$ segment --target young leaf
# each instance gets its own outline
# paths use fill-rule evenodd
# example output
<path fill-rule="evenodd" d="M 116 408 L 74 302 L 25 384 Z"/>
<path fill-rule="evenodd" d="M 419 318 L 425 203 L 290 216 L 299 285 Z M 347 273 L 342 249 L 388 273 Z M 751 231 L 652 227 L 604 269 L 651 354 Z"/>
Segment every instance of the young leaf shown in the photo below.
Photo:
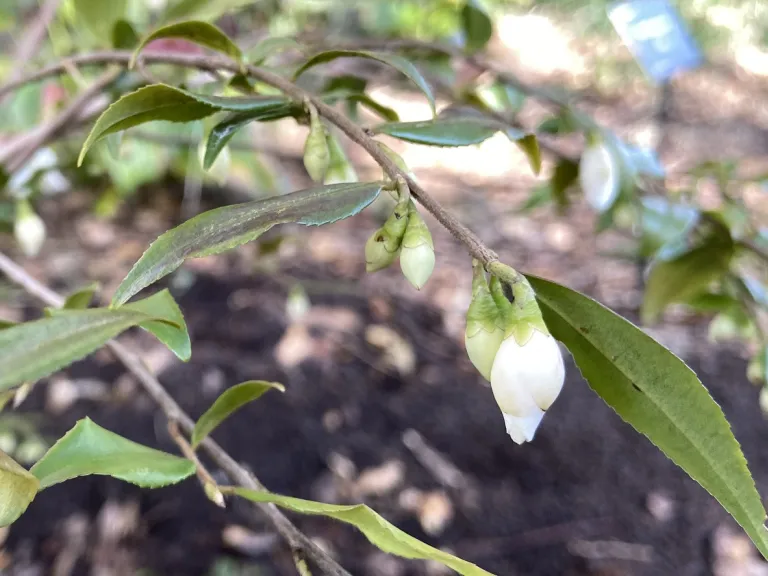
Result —
<path fill-rule="evenodd" d="M 183 315 L 178 305 L 168 290 L 165 289 L 149 297 L 126 305 L 122 309 L 127 309 L 143 313 L 152 318 L 162 318 L 163 321 L 149 320 L 139 323 L 140 327 L 150 332 L 164 344 L 180 359 L 185 362 L 191 358 L 191 343 Z"/>
<path fill-rule="evenodd" d="M 0 391 L 27 381 L 37 380 L 86 356 L 126 329 L 152 319 L 141 312 L 130 310 L 90 309 L 86 310 L 59 310 L 51 317 L 25 323 L 0 331 Z"/>
<path fill-rule="evenodd" d="M 39 483 L 38 479 L 0 450 L 0 485 L 2 489 L 0 493 L 0 527 L 8 526 L 14 522 L 26 509 L 37 493 L 39 488 Z"/>
<path fill-rule="evenodd" d="M 391 123 L 382 124 L 374 128 L 374 132 L 378 134 L 385 134 L 413 143 L 436 146 L 449 147 L 467 146 L 481 143 L 495 134 L 499 129 L 497 124 L 482 118 L 468 117 L 448 117 L 427 121 Z"/>
<path fill-rule="evenodd" d="M 433 93 L 427 82 L 415 66 L 408 60 L 398 55 L 389 53 L 352 50 L 331 50 L 314 55 L 294 73 L 294 79 L 298 78 L 301 74 L 310 68 L 340 58 L 358 57 L 372 59 L 390 65 L 406 76 L 418 87 L 428 100 L 434 117 L 436 113 L 436 107 Z"/>
<path fill-rule="evenodd" d="M 253 240 L 277 224 L 292 222 L 307 225 L 320 225 L 330 223 L 356 214 L 370 204 L 378 195 L 382 186 L 381 182 L 333 185 L 311 188 L 280 196 L 242 204 L 227 206 L 206 212 L 165 233 L 152 243 L 119 286 L 113 298 L 112 307 L 120 306 L 142 289 L 175 270 L 187 259 L 216 254 Z"/>
<path fill-rule="evenodd" d="M 109 135 L 151 121 L 188 122 L 201 119 L 220 111 L 256 111 L 275 106 L 275 97 L 223 97 L 194 94 L 184 90 L 163 84 L 156 84 L 141 88 L 122 97 L 105 110 L 97 120 L 83 145 L 78 160 L 78 165 L 81 165 L 86 153 L 96 142 Z"/>
<path fill-rule="evenodd" d="M 526 134 L 521 137 L 507 129 L 506 134 L 526 155 L 530 165 L 535 175 L 539 175 L 541 170 L 542 162 L 540 150 L 537 137 L 533 134 Z"/>
<path fill-rule="evenodd" d="M 582 374 L 594 391 L 626 421 L 647 437 L 671 459 L 716 498 L 744 529 L 764 556 L 768 558 L 768 535 L 764 526 L 766 515 L 741 450 L 720 408 L 693 372 L 677 357 L 629 322 L 586 296 L 544 279 L 527 276 L 534 289 L 545 321 L 550 332 L 569 349 Z"/>
<path fill-rule="evenodd" d="M 189 460 L 144 446 L 131 441 L 101 427 L 88 418 L 84 418 L 54 444 L 42 458 L 29 471 L 40 481 L 40 490 L 67 480 L 86 475 L 108 475 L 147 488 L 154 488 L 176 483 L 195 473 L 195 465 Z"/>
<path fill-rule="evenodd" d="M 671 260 L 656 260 L 649 273 L 641 310 L 642 323 L 654 323 L 670 303 L 683 302 L 702 292 L 706 291 L 711 283 L 721 278 L 728 270 L 735 248 L 731 238 L 712 234 L 705 242 L 695 248 Z"/>
<path fill-rule="evenodd" d="M 271 97 L 274 101 L 274 105 L 246 112 L 236 112 L 229 115 L 216 125 L 211 131 L 207 140 L 203 163 L 203 167 L 206 171 L 212 166 L 219 154 L 240 128 L 253 121 L 272 121 L 293 115 L 297 110 L 295 106 L 278 97 Z"/>
<path fill-rule="evenodd" d="M 146 45 L 154 40 L 164 38 L 180 38 L 227 55 L 237 61 L 241 60 L 242 54 L 238 46 L 222 31 L 214 25 L 201 21 L 190 20 L 164 26 L 154 31 L 143 39 L 134 52 L 128 67 L 133 68 L 137 57 L 141 51 Z"/>
<path fill-rule="evenodd" d="M 333 505 L 279 495 L 265 491 L 258 491 L 241 488 L 231 488 L 229 492 L 255 502 L 268 502 L 298 513 L 325 516 L 356 526 L 368 539 L 373 544 L 384 552 L 410 559 L 434 560 L 452 569 L 465 576 L 492 576 L 490 573 L 471 563 L 432 547 L 411 536 L 387 521 L 369 507 L 361 504 L 355 505 Z"/>
<path fill-rule="evenodd" d="M 477 0 L 466 0 L 461 13 L 462 24 L 464 32 L 466 49 L 470 52 L 476 52 L 483 49 L 491 38 L 493 30 L 492 22 L 488 15 Z"/>
<path fill-rule="evenodd" d="M 232 387 L 221 394 L 214 403 L 198 420 L 195 425 L 191 438 L 193 448 L 198 446 L 202 440 L 206 437 L 222 422 L 247 403 L 257 399 L 269 390 L 274 389 L 284 392 L 284 386 L 278 383 L 263 381 L 247 381 Z"/>
<path fill-rule="evenodd" d="M 69 310 L 76 310 L 87 309 L 90 304 L 95 294 L 100 288 L 99 282 L 95 282 L 67 296 L 63 308 Z"/>

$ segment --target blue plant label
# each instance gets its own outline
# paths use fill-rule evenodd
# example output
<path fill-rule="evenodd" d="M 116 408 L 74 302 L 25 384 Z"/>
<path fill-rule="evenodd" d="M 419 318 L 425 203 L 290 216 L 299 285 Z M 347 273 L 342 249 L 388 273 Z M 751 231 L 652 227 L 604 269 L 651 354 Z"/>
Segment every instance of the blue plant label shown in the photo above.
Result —
<path fill-rule="evenodd" d="M 611 5 L 608 9 L 608 16 L 617 32 L 647 75 L 656 83 L 663 83 L 679 72 L 696 68 L 702 63 L 703 57 L 696 43 L 675 8 L 666 0 L 622 0 Z"/>

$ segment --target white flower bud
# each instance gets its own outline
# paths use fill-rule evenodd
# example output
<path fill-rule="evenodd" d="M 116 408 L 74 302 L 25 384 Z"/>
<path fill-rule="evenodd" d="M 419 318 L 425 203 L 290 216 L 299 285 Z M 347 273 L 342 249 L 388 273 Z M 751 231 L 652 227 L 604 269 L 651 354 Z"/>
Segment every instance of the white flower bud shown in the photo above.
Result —
<path fill-rule="evenodd" d="M 26 200 L 18 201 L 17 210 L 14 226 L 14 234 L 16 239 L 25 255 L 29 257 L 36 256 L 39 252 L 46 237 L 46 231 L 44 223 L 40 217 L 34 212 L 29 204 Z"/>
<path fill-rule="evenodd" d="M 490 380 L 491 376 L 491 371 L 497 352 L 500 348 L 504 335 L 504 330 L 497 328 L 490 332 L 480 328 L 475 334 L 471 336 L 465 332 L 465 345 L 468 356 L 470 360 L 475 367 L 486 380 Z"/>
<path fill-rule="evenodd" d="M 615 202 L 620 190 L 620 166 L 613 149 L 603 142 L 588 145 L 582 154 L 579 166 L 579 178 L 581 187 L 590 206 L 599 212 L 604 212 Z"/>
<path fill-rule="evenodd" d="M 507 432 L 514 441 L 519 444 L 532 440 L 545 412 L 552 404 L 560 393 L 564 382 L 565 372 L 562 356 L 556 340 L 552 336 L 535 329 L 532 335 L 522 347 L 513 336 L 507 337 L 502 343 L 496 355 L 491 371 L 491 385 L 494 396 L 503 414 Z"/>
<path fill-rule="evenodd" d="M 419 290 L 425 285 L 432 273 L 435 265 L 435 254 L 433 249 L 427 242 L 414 247 L 403 246 L 401 250 L 400 259 L 401 269 L 404 275 L 415 288 Z"/>
<path fill-rule="evenodd" d="M 23 164 L 16 172 L 12 174 L 6 186 L 9 191 L 18 197 L 25 196 L 21 193 L 27 186 L 32 179 L 39 171 L 48 170 L 56 166 L 57 160 L 57 155 L 52 149 L 45 147 L 37 150 L 28 161 Z"/>

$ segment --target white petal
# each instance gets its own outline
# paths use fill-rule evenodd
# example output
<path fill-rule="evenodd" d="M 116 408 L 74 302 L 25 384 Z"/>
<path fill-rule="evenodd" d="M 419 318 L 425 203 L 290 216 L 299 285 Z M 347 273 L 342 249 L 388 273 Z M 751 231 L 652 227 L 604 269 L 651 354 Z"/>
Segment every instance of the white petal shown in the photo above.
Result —
<path fill-rule="evenodd" d="M 403 247 L 401 251 L 400 260 L 401 269 L 404 275 L 414 287 L 420 290 L 426 283 L 433 271 L 435 264 L 435 254 L 433 248 L 426 243 L 423 243 L 413 248 Z"/>
<path fill-rule="evenodd" d="M 37 256 L 42 246 L 46 236 L 45 226 L 42 220 L 37 215 L 33 214 L 15 221 L 14 230 L 14 234 L 23 252 L 29 257 Z"/>
<path fill-rule="evenodd" d="M 541 422 L 545 413 L 543 410 L 538 409 L 525 417 L 518 417 L 507 414 L 503 414 L 506 430 L 514 442 L 518 444 L 533 440 L 537 429 Z"/>
<path fill-rule="evenodd" d="M 603 143 L 585 148 L 580 161 L 579 172 L 579 180 L 587 201 L 595 210 L 602 212 L 609 208 L 617 198 L 619 191 L 619 166 L 612 150 Z"/>

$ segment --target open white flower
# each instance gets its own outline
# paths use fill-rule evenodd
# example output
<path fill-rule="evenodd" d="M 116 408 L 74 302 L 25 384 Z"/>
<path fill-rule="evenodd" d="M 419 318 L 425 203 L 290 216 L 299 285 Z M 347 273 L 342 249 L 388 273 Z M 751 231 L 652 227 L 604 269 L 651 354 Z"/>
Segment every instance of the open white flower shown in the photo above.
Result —
<path fill-rule="evenodd" d="M 590 206 L 599 212 L 605 211 L 615 202 L 620 190 L 620 167 L 614 151 L 604 142 L 599 142 L 588 146 L 582 154 L 579 166 L 579 180 L 586 199 Z"/>
<path fill-rule="evenodd" d="M 494 396 L 503 414 L 507 432 L 514 441 L 519 444 L 532 440 L 545 412 L 552 404 L 560 393 L 564 382 L 565 372 L 562 356 L 557 343 L 553 337 L 538 330 L 533 330 L 533 334 L 523 346 L 519 345 L 513 336 L 508 337 L 502 342 L 493 362 L 490 380 Z"/>
<path fill-rule="evenodd" d="M 46 236 L 46 231 L 44 223 L 40 217 L 34 212 L 29 204 L 26 200 L 18 201 L 17 208 L 17 212 L 14 224 L 14 234 L 16 239 L 25 255 L 29 257 L 35 256 L 39 253 Z"/>

